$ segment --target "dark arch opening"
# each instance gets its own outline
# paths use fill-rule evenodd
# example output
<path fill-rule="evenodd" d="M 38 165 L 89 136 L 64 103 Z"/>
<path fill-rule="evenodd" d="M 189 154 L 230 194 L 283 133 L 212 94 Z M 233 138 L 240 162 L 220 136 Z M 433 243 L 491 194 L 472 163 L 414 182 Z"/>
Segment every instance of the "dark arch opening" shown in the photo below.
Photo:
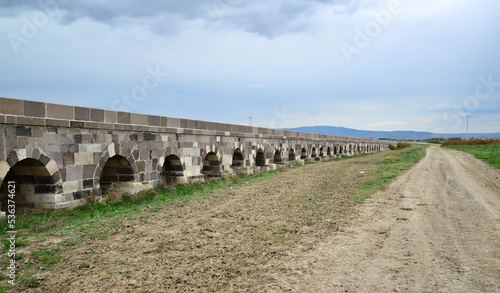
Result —
<path fill-rule="evenodd" d="M 9 199 L 14 200 L 16 208 L 16 213 L 36 208 L 35 204 L 41 201 L 35 197 L 38 195 L 49 194 L 57 194 L 62 193 L 62 186 L 60 182 L 59 174 L 57 171 L 55 174 L 51 175 L 45 166 L 39 160 L 28 158 L 18 162 L 9 169 L 0 187 L 0 194 L 1 210 L 6 211 L 8 206 L 9 192 L 9 182 L 15 182 L 15 197 Z"/>
<path fill-rule="evenodd" d="M 134 178 L 133 170 L 128 160 L 124 157 L 120 155 L 115 155 L 107 160 L 102 172 L 100 179 L 100 187 L 102 191 L 102 195 L 109 191 L 116 188 L 117 189 L 119 188 L 118 184 L 133 182 Z"/>
<path fill-rule="evenodd" d="M 281 151 L 279 149 L 275 151 L 274 158 L 274 163 L 282 163 L 283 160 L 281 155 Z"/>
<path fill-rule="evenodd" d="M 312 148 L 311 157 L 314 158 L 316 157 L 316 148 L 314 147 Z"/>
<path fill-rule="evenodd" d="M 320 147 L 319 154 L 320 157 L 323 157 L 324 156 L 323 147 Z"/>
<path fill-rule="evenodd" d="M 202 173 L 208 178 L 216 178 L 221 177 L 220 162 L 215 152 L 209 152 L 205 157 L 203 162 L 203 166 Z"/>
<path fill-rule="evenodd" d="M 255 162 L 256 166 L 265 166 L 265 154 L 262 148 L 259 148 L 256 155 L 256 159 Z"/>
<path fill-rule="evenodd" d="M 179 177 L 183 177 L 184 175 L 184 169 L 181 160 L 175 155 L 170 155 L 165 158 L 165 159 L 163 167 L 163 175 L 165 178 L 166 183 L 169 184 L 176 182 Z"/>
<path fill-rule="evenodd" d="M 331 149 L 329 146 L 327 149 L 327 156 L 331 156 L 332 154 L 331 153 Z"/>
<path fill-rule="evenodd" d="M 343 154 L 343 147 L 341 146 L 339 146 L 339 154 Z"/>
<path fill-rule="evenodd" d="M 244 158 L 242 153 L 240 149 L 238 147 L 234 152 L 232 159 L 232 166 L 235 167 L 240 167 L 244 165 Z"/>
<path fill-rule="evenodd" d="M 288 159 L 290 161 L 295 161 L 296 157 L 295 156 L 294 150 L 292 149 L 290 149 Z"/>
<path fill-rule="evenodd" d="M 302 148 L 301 153 L 301 159 L 306 159 L 307 157 L 306 149 L 304 148 Z"/>

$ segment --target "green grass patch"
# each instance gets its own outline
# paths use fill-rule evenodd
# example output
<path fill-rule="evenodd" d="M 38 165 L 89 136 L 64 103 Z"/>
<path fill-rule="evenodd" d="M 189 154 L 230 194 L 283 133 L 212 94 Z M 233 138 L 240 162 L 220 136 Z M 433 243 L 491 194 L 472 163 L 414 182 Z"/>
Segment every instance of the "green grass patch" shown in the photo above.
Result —
<path fill-rule="evenodd" d="M 466 152 L 470 153 L 479 159 L 483 160 L 496 167 L 496 168 L 500 168 L 500 144 L 479 144 L 475 145 L 445 145 L 441 146 L 444 147 Z"/>
<path fill-rule="evenodd" d="M 358 192 L 358 196 L 356 198 L 356 203 L 361 204 L 365 202 L 365 200 L 375 193 L 386 188 L 394 179 L 408 170 L 420 161 L 425 156 L 428 145 L 408 145 L 404 148 L 393 152 L 387 153 L 389 156 L 382 162 L 378 166 L 373 178 L 366 181 Z"/>
<path fill-rule="evenodd" d="M 58 263 L 60 259 L 60 256 L 56 253 L 58 253 L 60 249 L 41 249 L 38 251 L 32 252 L 32 254 L 39 262 L 47 267 L 53 266 L 54 265 Z"/>
<path fill-rule="evenodd" d="M 2 238 L 0 241 L 3 245 L 3 251 L 7 251 L 10 249 L 11 243 L 9 239 L 7 238 Z M 29 243 L 27 241 L 22 239 L 18 237 L 16 237 L 14 243 L 15 247 L 18 247 L 25 246 Z"/>

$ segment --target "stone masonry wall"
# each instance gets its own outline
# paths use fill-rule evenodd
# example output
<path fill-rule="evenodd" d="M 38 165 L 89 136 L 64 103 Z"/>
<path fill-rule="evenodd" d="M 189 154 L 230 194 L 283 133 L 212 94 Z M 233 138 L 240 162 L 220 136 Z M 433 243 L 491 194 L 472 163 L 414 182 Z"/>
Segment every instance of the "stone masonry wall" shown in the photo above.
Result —
<path fill-rule="evenodd" d="M 81 205 L 91 197 L 102 197 L 102 189 L 135 192 L 147 188 L 157 187 L 171 181 L 165 175 L 176 173 L 175 181 L 186 182 L 236 174 L 246 174 L 290 165 L 289 154 L 293 151 L 296 160 L 301 160 L 301 152 L 305 148 L 307 158 L 311 158 L 314 149 L 318 160 L 321 148 L 323 158 L 387 150 L 388 143 L 374 140 L 331 136 L 246 126 L 122 112 L 5 98 L 0 98 L 0 186 L 5 179 L 14 181 L 19 185 L 20 197 L 27 208 L 43 209 L 56 209 Z M 241 164 L 233 167 L 233 156 L 239 148 L 243 157 Z M 264 151 L 264 166 L 256 166 L 255 161 L 259 150 Z M 166 168 L 164 163 L 171 164 L 171 158 L 178 160 L 177 167 Z M 0 188 L 0 200 L 6 192 Z"/>

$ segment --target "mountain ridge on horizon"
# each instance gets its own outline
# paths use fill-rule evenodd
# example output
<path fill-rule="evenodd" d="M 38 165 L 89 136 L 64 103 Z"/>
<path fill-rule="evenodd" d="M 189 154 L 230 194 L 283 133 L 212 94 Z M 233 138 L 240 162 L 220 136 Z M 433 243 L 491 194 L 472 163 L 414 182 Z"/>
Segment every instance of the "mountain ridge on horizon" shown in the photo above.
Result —
<path fill-rule="evenodd" d="M 284 128 L 282 129 L 287 130 L 330 135 L 351 137 L 374 138 L 405 139 L 418 139 L 439 138 L 466 137 L 466 133 L 437 133 L 418 131 L 406 131 L 402 130 L 394 131 L 385 131 L 359 130 L 350 128 L 334 126 L 328 126 L 307 126 L 292 128 Z M 500 132 L 496 133 L 469 133 L 469 138 L 475 137 L 480 138 L 500 138 Z"/>

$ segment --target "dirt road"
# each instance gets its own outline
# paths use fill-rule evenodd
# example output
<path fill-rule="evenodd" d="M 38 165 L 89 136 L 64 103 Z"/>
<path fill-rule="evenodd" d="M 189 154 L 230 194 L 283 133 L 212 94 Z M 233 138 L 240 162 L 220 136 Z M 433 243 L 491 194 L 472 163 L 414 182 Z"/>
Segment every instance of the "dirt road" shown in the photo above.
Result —
<path fill-rule="evenodd" d="M 267 287 L 268 292 L 494 292 L 500 292 L 500 171 L 491 167 L 468 154 L 448 149 L 429 147 L 425 158 L 405 175 L 397 179 L 388 190 L 379 193 L 360 208 L 360 216 L 345 232 L 337 234 L 320 244 L 318 248 L 304 255 L 295 257 L 296 262 L 289 263 L 287 272 L 274 274 L 275 283 Z"/>

